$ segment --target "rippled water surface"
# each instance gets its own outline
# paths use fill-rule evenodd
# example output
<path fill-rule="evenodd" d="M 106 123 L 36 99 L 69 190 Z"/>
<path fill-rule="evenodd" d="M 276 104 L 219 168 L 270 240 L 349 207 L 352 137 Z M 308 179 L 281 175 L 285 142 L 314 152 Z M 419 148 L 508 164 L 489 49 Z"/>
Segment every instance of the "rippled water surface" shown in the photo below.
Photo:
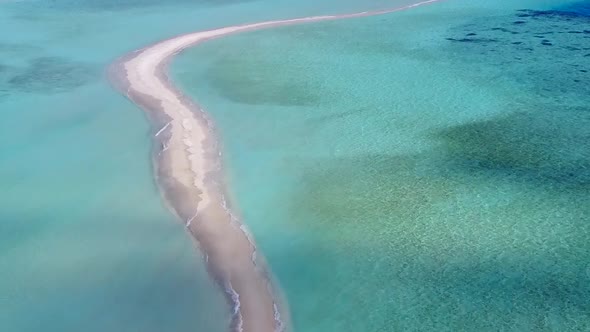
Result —
<path fill-rule="evenodd" d="M 311 1 L 178 0 L 174 1 L 128 0 L 5 0 L 0 2 L 0 216 L 0 331 L 200 331 L 227 331 L 230 314 L 222 294 L 209 279 L 198 251 L 182 227 L 162 204 L 154 184 L 150 158 L 150 128 L 142 112 L 108 86 L 104 72 L 106 66 L 118 56 L 161 39 L 181 33 L 231 24 L 388 5 L 390 1 L 324 1 L 319 5 Z"/>
<path fill-rule="evenodd" d="M 392 15 L 284 28 L 239 35 L 213 41 L 185 53 L 173 64 L 174 78 L 216 118 L 225 147 L 233 194 L 288 298 L 296 331 L 584 331 L 590 329 L 590 106 L 590 22 L 588 2 L 548 1 L 467 1 L 457 0 Z"/>

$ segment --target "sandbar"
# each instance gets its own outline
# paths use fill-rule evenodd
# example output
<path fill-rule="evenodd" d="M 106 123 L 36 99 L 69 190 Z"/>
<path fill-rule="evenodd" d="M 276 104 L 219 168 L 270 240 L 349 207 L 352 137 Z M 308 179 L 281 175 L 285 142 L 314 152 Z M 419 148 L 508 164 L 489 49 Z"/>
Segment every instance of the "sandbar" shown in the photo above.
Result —
<path fill-rule="evenodd" d="M 224 291 L 233 309 L 231 327 L 233 331 L 264 332 L 290 330 L 289 315 L 286 301 L 281 300 L 280 292 L 273 286 L 269 271 L 261 253 L 257 252 L 256 246 L 252 237 L 229 202 L 225 187 L 220 145 L 212 121 L 206 112 L 174 86 L 167 74 L 167 69 L 172 58 L 182 50 L 208 40 L 236 33 L 282 26 L 332 20 L 387 14 L 441 1 L 429 0 L 397 8 L 348 14 L 319 16 L 247 24 L 185 34 L 161 41 L 121 57 L 109 67 L 109 78 L 113 86 L 146 112 L 154 129 L 154 164 L 155 176 L 163 197 L 170 209 L 184 224 L 188 232 L 193 236 L 206 259 L 210 274 Z"/>

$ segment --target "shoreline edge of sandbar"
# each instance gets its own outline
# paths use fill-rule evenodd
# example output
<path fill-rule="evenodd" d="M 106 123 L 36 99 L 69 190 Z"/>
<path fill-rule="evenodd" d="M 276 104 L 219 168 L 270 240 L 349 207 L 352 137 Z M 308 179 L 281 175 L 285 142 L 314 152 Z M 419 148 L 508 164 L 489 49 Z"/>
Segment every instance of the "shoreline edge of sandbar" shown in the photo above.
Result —
<path fill-rule="evenodd" d="M 164 200 L 172 212 L 185 223 L 186 229 L 196 241 L 204 256 L 211 276 L 224 291 L 227 299 L 233 308 L 231 327 L 233 331 L 264 332 L 290 330 L 287 302 L 283 301 L 279 290 L 273 287 L 274 282 L 264 259 L 257 250 L 254 240 L 245 226 L 236 215 L 227 199 L 220 145 L 212 122 L 207 113 L 175 87 L 167 75 L 167 70 L 173 57 L 185 49 L 205 41 L 231 34 L 267 28 L 314 22 L 387 14 L 437 2 L 443 0 L 429 0 L 397 8 L 349 14 L 318 16 L 241 25 L 185 34 L 162 41 L 123 56 L 108 67 L 108 79 L 114 87 L 145 111 L 154 129 L 153 163 L 156 181 Z"/>

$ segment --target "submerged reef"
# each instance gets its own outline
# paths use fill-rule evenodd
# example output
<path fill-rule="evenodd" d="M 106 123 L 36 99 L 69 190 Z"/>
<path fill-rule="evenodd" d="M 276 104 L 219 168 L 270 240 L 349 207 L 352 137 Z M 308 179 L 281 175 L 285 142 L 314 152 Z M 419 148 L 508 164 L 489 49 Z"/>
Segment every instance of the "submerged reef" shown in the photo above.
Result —
<path fill-rule="evenodd" d="M 502 70 L 502 76 L 511 76 L 525 85 L 534 89 L 541 95 L 575 94 L 590 95 L 590 60 L 590 14 L 588 1 L 556 10 L 547 10 L 543 11 L 526 9 L 518 10 L 512 15 L 488 17 L 449 30 L 446 40 L 450 43 L 448 49 L 454 57 L 469 59 L 470 63 L 484 62 L 495 65 Z"/>
<path fill-rule="evenodd" d="M 71 90 L 89 83 L 95 80 L 99 77 L 99 71 L 94 65 L 58 57 L 39 57 L 31 59 L 24 67 L 0 65 L 0 90 L 13 91 L 31 93 L 57 93 Z"/>

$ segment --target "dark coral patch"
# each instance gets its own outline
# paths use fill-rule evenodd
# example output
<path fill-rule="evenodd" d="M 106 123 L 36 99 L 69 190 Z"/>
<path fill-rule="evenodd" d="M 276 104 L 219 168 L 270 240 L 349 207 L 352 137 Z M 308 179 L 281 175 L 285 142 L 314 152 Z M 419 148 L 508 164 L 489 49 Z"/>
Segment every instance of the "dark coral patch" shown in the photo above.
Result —
<path fill-rule="evenodd" d="M 524 10 L 511 15 L 499 16 L 491 16 L 463 26 L 458 26 L 450 30 L 453 34 L 449 40 L 454 41 L 449 46 L 454 54 L 469 54 L 468 61 L 478 61 L 497 64 L 505 73 L 513 69 L 518 82 L 528 86 L 548 99 L 555 95 L 557 99 L 564 98 L 559 93 L 574 91 L 582 95 L 590 93 L 590 85 L 584 86 L 587 82 L 581 78 L 587 75 L 581 70 L 590 70 L 587 65 L 583 63 L 590 55 L 589 35 L 584 32 L 583 27 L 587 30 L 589 21 L 588 17 L 555 11 L 528 11 Z M 531 17 L 521 21 L 527 24 L 520 26 L 512 24 L 516 21 L 514 14 Z M 464 38 L 467 33 L 476 33 L 477 37 Z M 518 32 L 518 36 L 512 36 L 513 32 Z M 483 42 L 493 40 L 494 44 Z M 571 22 L 567 22 L 567 18 L 571 18 Z M 575 82 L 576 78 L 582 81 Z M 529 77 L 524 80 L 523 76 Z M 460 43 L 465 41 L 470 43 Z"/>
<path fill-rule="evenodd" d="M 476 43 L 482 43 L 495 42 L 499 41 L 497 39 L 485 38 L 447 38 L 445 39 L 450 41 L 457 42 Z"/>
<path fill-rule="evenodd" d="M 501 27 L 495 27 L 490 30 L 495 31 L 499 31 L 504 32 L 515 33 L 515 32 L 505 28 Z"/>
<path fill-rule="evenodd" d="M 458 163 L 472 170 L 484 171 L 507 175 L 516 175 L 533 179 L 552 182 L 556 186 L 563 185 L 586 186 L 590 184 L 590 161 L 586 157 L 590 151 L 590 147 L 587 143 L 589 118 L 584 115 L 588 108 L 568 109 L 569 114 L 577 118 L 575 122 L 567 117 L 555 117 L 556 109 L 541 109 L 537 112 L 518 112 L 504 117 L 448 128 L 436 133 L 436 137 L 444 142 L 445 149 L 461 162 Z"/>
<path fill-rule="evenodd" d="M 14 89 L 25 92 L 42 93 L 55 93 L 70 90 L 86 84 L 98 77 L 98 71 L 92 66 L 88 64 L 72 61 L 58 57 L 39 57 L 30 61 L 28 66 L 15 73 L 17 74 L 8 80 L 8 84 Z"/>

